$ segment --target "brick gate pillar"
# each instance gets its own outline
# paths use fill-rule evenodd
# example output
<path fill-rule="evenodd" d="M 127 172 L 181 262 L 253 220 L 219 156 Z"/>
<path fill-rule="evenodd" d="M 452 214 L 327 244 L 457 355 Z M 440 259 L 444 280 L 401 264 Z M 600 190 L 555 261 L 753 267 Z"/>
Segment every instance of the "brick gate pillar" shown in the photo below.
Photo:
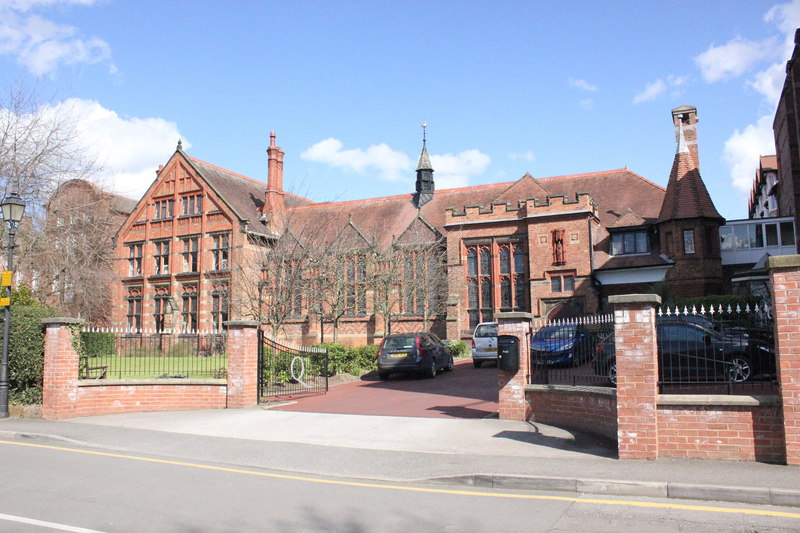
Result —
<path fill-rule="evenodd" d="M 633 294 L 609 297 L 609 303 L 614 305 L 614 321 L 617 379 L 617 423 L 618 455 L 620 459 L 657 459 L 659 455 L 657 406 L 658 386 L 658 365 L 654 307 L 662 301 L 656 294 Z"/>
<path fill-rule="evenodd" d="M 498 335 L 511 335 L 519 338 L 519 368 L 517 372 L 498 370 L 499 400 L 499 415 L 501 419 L 527 421 L 531 414 L 531 408 L 526 399 L 525 388 L 529 381 L 530 371 L 530 343 L 532 314 L 524 312 L 507 312 L 494 315 L 499 324 Z"/>
<path fill-rule="evenodd" d="M 777 371 L 781 397 L 785 442 L 786 463 L 790 465 L 800 465 L 800 255 L 769 257 L 767 269 L 771 280 Z"/>
<path fill-rule="evenodd" d="M 259 353 L 258 338 L 258 332 L 259 322 L 255 321 L 237 320 L 226 322 L 228 333 L 227 393 L 227 408 L 243 408 L 257 405 L 258 399 L 258 357 Z"/>
<path fill-rule="evenodd" d="M 83 320 L 72 318 L 59 317 L 42 319 L 42 323 L 45 329 L 42 404 L 41 414 L 44 419 L 54 420 L 69 418 L 74 416 L 77 400 L 77 385 L 79 377 L 79 357 L 73 346 L 73 329 L 81 324 Z"/>

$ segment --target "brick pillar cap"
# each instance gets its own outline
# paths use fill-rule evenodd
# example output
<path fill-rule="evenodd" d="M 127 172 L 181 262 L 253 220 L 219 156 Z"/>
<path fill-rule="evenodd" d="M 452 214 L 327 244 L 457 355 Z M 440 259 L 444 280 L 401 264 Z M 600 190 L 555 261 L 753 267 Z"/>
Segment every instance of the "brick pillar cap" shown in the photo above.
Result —
<path fill-rule="evenodd" d="M 246 320 L 233 320 L 231 321 L 227 321 L 223 323 L 225 326 L 232 327 L 230 326 L 237 327 L 260 327 L 260 321 Z"/>
<path fill-rule="evenodd" d="M 503 312 L 495 314 L 495 320 L 510 319 L 523 319 L 532 320 L 534 316 L 530 313 L 526 312 Z"/>
<path fill-rule="evenodd" d="M 617 305 L 622 304 L 647 304 L 658 305 L 662 302 L 661 297 L 655 294 L 628 294 L 626 295 L 611 295 L 608 299 L 609 303 Z"/>
<path fill-rule="evenodd" d="M 767 265 L 767 270 L 768 272 L 773 269 L 788 268 L 800 267 L 800 255 L 785 255 L 781 256 L 772 256 L 768 258 Z"/>
<path fill-rule="evenodd" d="M 41 323 L 44 325 L 70 324 L 80 324 L 85 323 L 83 319 L 67 317 L 52 317 L 41 319 Z"/>

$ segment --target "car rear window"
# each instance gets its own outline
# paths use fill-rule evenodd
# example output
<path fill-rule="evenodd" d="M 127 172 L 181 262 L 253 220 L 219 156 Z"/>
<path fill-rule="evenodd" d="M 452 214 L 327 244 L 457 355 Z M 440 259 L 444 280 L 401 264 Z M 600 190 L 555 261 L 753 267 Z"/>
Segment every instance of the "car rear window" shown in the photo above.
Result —
<path fill-rule="evenodd" d="M 415 347 L 415 336 L 403 336 L 401 337 L 388 337 L 384 345 L 384 349 L 391 350 L 406 350 L 411 349 Z"/>
<path fill-rule="evenodd" d="M 498 333 L 498 329 L 497 325 L 492 325 L 486 324 L 484 325 L 480 325 L 475 329 L 474 337 L 480 338 L 491 337 L 496 337 Z"/>

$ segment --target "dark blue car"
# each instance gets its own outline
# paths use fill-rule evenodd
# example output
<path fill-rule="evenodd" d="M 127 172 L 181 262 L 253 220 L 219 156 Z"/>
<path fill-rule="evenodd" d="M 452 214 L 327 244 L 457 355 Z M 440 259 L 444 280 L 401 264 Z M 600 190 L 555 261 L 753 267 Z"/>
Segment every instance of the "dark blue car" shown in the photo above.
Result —
<path fill-rule="evenodd" d="M 552 325 L 541 328 L 533 337 L 531 341 L 531 355 L 535 365 L 560 366 L 576 366 L 590 360 L 593 356 L 595 348 L 594 340 L 592 335 L 584 325 Z"/>

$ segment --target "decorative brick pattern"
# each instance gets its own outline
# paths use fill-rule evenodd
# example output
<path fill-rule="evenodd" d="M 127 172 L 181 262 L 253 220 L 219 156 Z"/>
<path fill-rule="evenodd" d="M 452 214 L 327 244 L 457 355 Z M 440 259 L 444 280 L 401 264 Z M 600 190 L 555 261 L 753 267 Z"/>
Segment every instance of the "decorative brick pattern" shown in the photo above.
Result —
<path fill-rule="evenodd" d="M 786 458 L 787 464 L 800 465 L 800 255 L 788 256 L 770 257 L 768 265 L 773 291 L 773 310 L 775 321 L 775 332 L 778 375 L 782 405 Z"/>
<path fill-rule="evenodd" d="M 618 446 L 620 459 L 655 459 L 659 457 L 658 440 L 658 428 L 656 407 L 658 371 L 654 305 L 661 302 L 657 295 L 628 295 L 609 298 L 610 303 L 614 303 L 617 376 L 617 406 Z"/>

